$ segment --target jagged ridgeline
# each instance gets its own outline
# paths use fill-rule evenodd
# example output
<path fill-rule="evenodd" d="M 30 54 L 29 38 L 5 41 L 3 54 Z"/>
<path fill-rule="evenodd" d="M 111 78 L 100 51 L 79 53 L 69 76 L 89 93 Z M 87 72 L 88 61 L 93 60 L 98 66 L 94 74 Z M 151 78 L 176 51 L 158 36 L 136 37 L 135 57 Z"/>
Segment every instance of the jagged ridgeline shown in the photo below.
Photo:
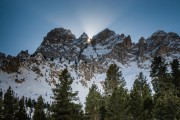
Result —
<path fill-rule="evenodd" d="M 168 56 L 172 55 L 174 57 L 180 57 L 176 55 L 180 52 L 180 36 L 173 32 L 167 33 L 163 31 L 158 31 L 153 34 L 148 38 L 146 39 L 142 37 L 140 38 L 138 43 L 133 43 L 131 39 L 130 35 L 126 36 L 123 34 L 117 34 L 113 31 L 109 29 L 105 29 L 101 32 L 96 35 L 91 39 L 91 43 L 88 43 L 88 36 L 85 32 L 77 39 L 74 34 L 69 30 L 62 28 L 55 28 L 49 32 L 35 52 L 35 53 L 29 56 L 28 51 L 22 51 L 16 56 L 18 57 L 13 57 L 9 55 L 7 57 L 2 53 L 0 54 L 1 66 L 0 66 L 3 71 L 12 73 L 13 72 L 17 72 L 21 62 L 26 60 L 30 60 L 31 58 L 38 59 L 48 60 L 59 59 L 65 59 L 70 62 L 74 62 L 81 69 L 84 67 L 80 62 L 88 64 L 90 68 L 93 68 L 94 72 L 105 72 L 106 70 L 103 64 L 108 65 L 107 61 L 112 60 L 116 60 L 122 64 L 127 64 L 133 61 L 137 61 L 137 63 L 142 63 L 156 56 Z"/>
<path fill-rule="evenodd" d="M 151 61 L 155 56 L 161 56 L 168 61 L 171 61 L 175 58 L 180 59 L 180 38 L 178 34 L 171 32 L 167 33 L 163 31 L 158 31 L 154 33 L 146 39 L 142 36 L 137 43 L 132 42 L 130 34 L 127 36 L 123 34 L 117 34 L 113 31 L 107 28 L 102 31 L 96 35 L 92 37 L 91 42 L 88 42 L 89 37 L 85 32 L 78 38 L 69 30 L 62 28 L 55 28 L 48 33 L 44 38 L 41 44 L 33 54 L 29 54 L 28 50 L 22 51 L 16 56 L 5 55 L 4 53 L 0 53 L 0 87 L 6 90 L 8 86 L 12 86 L 13 90 L 20 96 L 31 96 L 37 98 L 39 95 L 43 95 L 47 101 L 51 101 L 50 97 L 52 94 L 51 90 L 58 81 L 59 74 L 64 68 L 68 69 L 74 79 L 72 85 L 73 91 L 79 91 L 78 95 L 83 103 L 88 92 L 88 88 L 94 83 L 98 85 L 98 88 L 102 90 L 102 84 L 104 81 L 106 76 L 106 72 L 110 64 L 117 64 L 121 71 L 126 81 L 127 85 L 126 87 L 130 89 L 132 86 L 135 77 L 138 73 L 142 71 L 149 78 L 149 72 Z"/>

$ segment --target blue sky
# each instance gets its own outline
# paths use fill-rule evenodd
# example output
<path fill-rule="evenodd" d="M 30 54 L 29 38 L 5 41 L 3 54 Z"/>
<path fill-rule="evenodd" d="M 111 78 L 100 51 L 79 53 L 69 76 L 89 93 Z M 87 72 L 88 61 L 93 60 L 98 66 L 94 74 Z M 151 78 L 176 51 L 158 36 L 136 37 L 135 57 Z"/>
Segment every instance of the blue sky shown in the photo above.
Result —
<path fill-rule="evenodd" d="M 16 55 L 22 50 L 29 50 L 30 53 L 33 53 L 41 43 L 43 40 L 43 38 L 51 29 L 59 27 L 63 27 L 71 30 L 73 34 L 75 34 L 77 38 L 84 32 L 85 32 L 91 37 L 106 28 L 110 28 L 119 34 L 123 33 L 126 35 L 131 35 L 132 41 L 137 42 L 141 36 L 148 37 L 154 32 L 158 30 L 163 30 L 167 32 L 171 31 L 180 34 L 180 0 L 37 0 L 0 0 L 0 52 L 3 52 L 7 54 Z"/>

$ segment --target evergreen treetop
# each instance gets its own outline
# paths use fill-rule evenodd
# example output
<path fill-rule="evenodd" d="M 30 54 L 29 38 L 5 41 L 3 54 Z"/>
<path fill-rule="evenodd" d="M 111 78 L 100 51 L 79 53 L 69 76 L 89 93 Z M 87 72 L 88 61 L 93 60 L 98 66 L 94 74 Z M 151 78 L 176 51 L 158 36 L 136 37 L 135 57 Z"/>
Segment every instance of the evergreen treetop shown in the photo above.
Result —
<path fill-rule="evenodd" d="M 104 86 L 105 94 L 108 95 L 112 94 L 114 88 L 121 86 L 123 87 L 127 84 L 126 83 L 122 75 L 122 73 L 123 72 L 119 71 L 119 67 L 115 64 L 111 64 L 109 67 L 108 71 L 107 69 L 106 78 L 104 84 Z"/>
<path fill-rule="evenodd" d="M 54 102 L 52 106 L 53 118 L 56 120 L 62 119 L 65 120 L 76 120 L 80 119 L 81 116 L 79 115 L 81 111 L 81 105 L 79 104 L 75 104 L 74 101 L 77 100 L 77 92 L 72 92 L 71 83 L 72 85 L 73 80 L 70 74 L 67 69 L 64 69 L 59 76 L 59 82 L 61 82 L 57 84 L 55 89 L 53 89 L 54 97 L 53 96 Z"/>

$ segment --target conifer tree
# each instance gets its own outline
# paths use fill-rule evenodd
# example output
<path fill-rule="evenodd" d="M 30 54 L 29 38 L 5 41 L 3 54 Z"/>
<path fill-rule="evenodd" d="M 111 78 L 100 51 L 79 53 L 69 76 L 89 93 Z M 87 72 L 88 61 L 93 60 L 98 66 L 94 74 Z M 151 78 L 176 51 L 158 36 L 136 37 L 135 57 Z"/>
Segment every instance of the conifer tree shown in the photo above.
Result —
<path fill-rule="evenodd" d="M 179 98 L 171 93 L 166 93 L 166 95 L 162 95 L 157 98 L 156 103 L 154 107 L 153 114 L 154 112 L 154 118 L 158 120 L 179 120 L 180 118 L 180 98 Z"/>
<path fill-rule="evenodd" d="M 119 86 L 123 86 L 124 88 L 125 84 L 125 81 L 123 77 L 122 78 L 122 74 L 120 70 L 119 72 L 119 67 L 115 64 L 111 64 L 109 67 L 108 71 L 107 69 L 106 77 L 104 85 L 105 94 L 107 95 L 111 95 L 113 91 L 113 89 Z"/>
<path fill-rule="evenodd" d="M 113 92 L 109 99 L 108 98 L 107 108 L 106 106 L 107 110 L 106 119 L 115 120 L 127 120 L 129 119 L 128 110 L 128 96 L 126 88 L 125 90 L 121 85 L 120 87 L 114 88 Z"/>
<path fill-rule="evenodd" d="M 155 93 L 159 94 L 163 94 L 165 86 L 165 79 L 166 81 L 168 76 L 167 71 L 167 65 L 166 65 L 164 60 L 161 60 L 163 59 L 159 56 L 160 57 L 155 57 L 152 62 L 151 67 L 150 75 L 152 79 L 152 82 L 153 88 L 155 92 Z"/>
<path fill-rule="evenodd" d="M 165 62 L 160 57 L 156 57 L 153 61 L 151 66 L 151 70 L 152 84 L 155 92 L 154 97 L 154 106 L 153 110 L 154 118 L 160 120 L 180 119 L 179 117 L 180 109 L 179 110 L 180 106 L 179 99 L 177 96 L 178 92 L 177 91 L 176 81 L 177 82 L 179 76 L 177 75 L 179 66 L 178 60 L 173 60 L 172 64 L 171 62 L 172 73 L 170 75 L 167 71 L 167 68 Z"/>
<path fill-rule="evenodd" d="M 24 100 L 24 97 L 22 97 L 18 102 L 17 106 L 18 104 L 17 111 L 15 114 L 15 119 L 22 120 L 28 120 L 29 119 L 28 116 L 26 112 Z"/>
<path fill-rule="evenodd" d="M 123 116 L 127 110 L 125 107 L 126 105 L 123 100 L 123 99 L 127 99 L 126 92 L 127 92 L 124 88 L 124 87 L 126 83 L 122 75 L 121 71 L 119 71 L 119 67 L 115 64 L 111 64 L 109 67 L 108 71 L 107 69 L 106 77 L 104 85 L 105 96 L 103 97 L 105 100 L 105 104 L 106 118 L 109 119 L 122 119 L 125 117 Z M 122 110 L 121 112 L 117 110 Z M 123 102 L 120 104 L 118 103 Z M 123 110 L 122 109 L 125 109 Z M 113 117 L 114 116 L 116 117 Z"/>
<path fill-rule="evenodd" d="M 180 65 L 178 59 L 174 59 L 171 64 L 171 65 L 172 74 L 171 72 L 172 77 L 172 82 L 174 86 L 175 90 L 175 94 L 179 96 L 177 97 L 180 97 Z"/>
<path fill-rule="evenodd" d="M 44 102 L 42 96 L 39 96 L 36 104 L 34 113 L 33 120 L 46 120 L 46 118 L 44 108 Z"/>
<path fill-rule="evenodd" d="M 53 118 L 56 120 L 61 120 L 59 119 L 66 120 L 77 120 L 81 119 L 80 113 L 82 112 L 81 109 L 81 105 L 77 104 L 74 103 L 75 100 L 77 100 L 77 93 L 72 92 L 71 83 L 72 85 L 73 80 L 67 69 L 64 69 L 59 76 L 59 79 L 60 83 L 56 85 L 56 87 L 57 88 L 53 89 L 54 97 L 54 102 L 52 108 Z"/>
<path fill-rule="evenodd" d="M 13 90 L 12 90 L 10 86 L 4 95 L 3 106 L 3 116 L 4 120 L 13 120 L 14 119 L 15 107 L 14 101 L 15 99 Z"/>
<path fill-rule="evenodd" d="M 134 120 L 145 119 L 149 120 L 152 119 L 152 108 L 153 104 L 152 100 L 151 91 L 149 84 L 147 84 L 147 80 L 145 76 L 144 76 L 142 72 L 137 76 L 137 77 L 134 82 L 133 87 L 133 88 L 130 93 L 130 97 L 129 104 L 130 108 L 129 110 L 132 116 L 132 117 Z"/>
<path fill-rule="evenodd" d="M 32 101 L 30 97 L 27 101 L 27 102 L 26 106 L 32 108 Z"/>
<path fill-rule="evenodd" d="M 98 120 L 100 119 L 100 115 L 101 101 L 101 97 L 102 99 L 100 92 L 99 92 L 97 87 L 94 83 L 89 90 L 89 92 L 86 98 L 86 105 L 85 109 L 87 116 L 88 114 L 88 119 L 91 120 Z"/>

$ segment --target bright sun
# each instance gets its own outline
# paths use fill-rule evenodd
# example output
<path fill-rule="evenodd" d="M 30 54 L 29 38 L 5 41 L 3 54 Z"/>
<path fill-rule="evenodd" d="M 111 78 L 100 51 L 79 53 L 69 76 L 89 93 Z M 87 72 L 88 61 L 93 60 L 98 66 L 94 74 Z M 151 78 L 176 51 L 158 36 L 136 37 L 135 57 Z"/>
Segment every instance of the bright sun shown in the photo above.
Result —
<path fill-rule="evenodd" d="M 88 38 L 87 42 L 90 43 L 91 42 L 91 38 Z"/>

